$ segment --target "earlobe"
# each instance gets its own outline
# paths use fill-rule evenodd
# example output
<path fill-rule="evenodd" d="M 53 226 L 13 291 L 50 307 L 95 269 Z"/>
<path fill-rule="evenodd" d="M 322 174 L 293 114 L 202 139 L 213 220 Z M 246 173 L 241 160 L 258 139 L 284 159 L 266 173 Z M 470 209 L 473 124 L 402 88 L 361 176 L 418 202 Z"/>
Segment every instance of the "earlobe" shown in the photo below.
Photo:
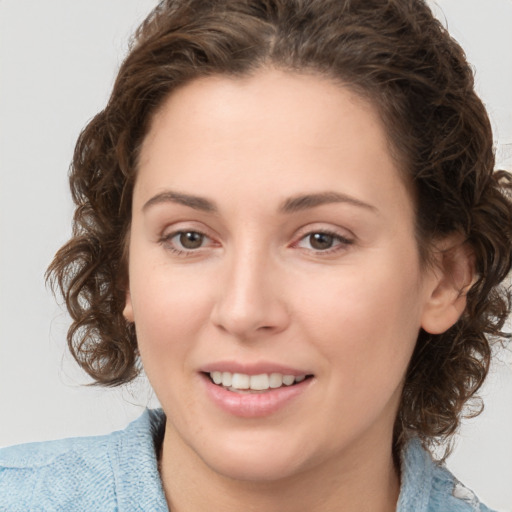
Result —
<path fill-rule="evenodd" d="M 130 291 L 128 289 L 126 292 L 126 296 L 125 305 L 123 311 L 123 315 L 125 319 L 129 322 L 133 323 L 134 321 L 133 309 L 132 304 Z"/>
<path fill-rule="evenodd" d="M 421 326 L 424 330 L 432 334 L 441 334 L 453 326 L 464 312 L 466 305 L 466 296 L 475 279 L 474 257 L 471 248 L 465 243 L 457 239 L 451 238 L 446 240 L 437 248 L 436 261 L 436 268 L 432 270 L 432 280 L 423 312 Z"/>

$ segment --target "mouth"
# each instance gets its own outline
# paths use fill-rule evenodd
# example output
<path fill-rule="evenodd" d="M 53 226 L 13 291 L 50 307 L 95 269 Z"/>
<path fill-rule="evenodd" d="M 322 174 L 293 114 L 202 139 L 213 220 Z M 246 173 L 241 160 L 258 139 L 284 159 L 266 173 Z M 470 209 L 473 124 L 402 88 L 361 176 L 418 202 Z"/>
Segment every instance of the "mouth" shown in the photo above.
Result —
<path fill-rule="evenodd" d="M 264 373 L 256 375 L 252 375 L 241 373 L 235 373 L 224 371 L 212 371 L 204 373 L 212 383 L 229 391 L 236 393 L 245 394 L 264 393 L 270 390 L 282 388 L 291 387 L 313 377 L 313 375 L 295 375 L 276 373 Z"/>

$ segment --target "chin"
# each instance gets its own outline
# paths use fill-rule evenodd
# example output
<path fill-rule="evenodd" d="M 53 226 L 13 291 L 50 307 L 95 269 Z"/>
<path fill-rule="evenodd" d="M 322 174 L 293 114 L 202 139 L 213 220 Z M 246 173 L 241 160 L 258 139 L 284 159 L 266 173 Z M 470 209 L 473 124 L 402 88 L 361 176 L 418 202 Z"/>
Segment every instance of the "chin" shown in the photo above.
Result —
<path fill-rule="evenodd" d="M 224 477 L 234 480 L 257 483 L 269 482 L 275 482 L 289 478 L 300 472 L 300 468 L 291 461 L 285 460 L 279 457 L 270 457 L 266 455 L 263 457 L 252 458 L 240 456 L 238 457 L 231 455 L 229 459 L 227 458 L 223 461 L 216 460 L 209 466 L 211 470 Z"/>
<path fill-rule="evenodd" d="M 304 444 L 301 449 L 296 443 L 284 442 L 281 436 L 275 436 L 273 440 L 266 434 L 259 436 L 248 436 L 244 440 L 242 436 L 231 436 L 224 440 L 217 439 L 214 446 L 209 449 L 196 452 L 206 465 L 216 473 L 230 479 L 251 482 L 272 482 L 288 478 L 304 470 L 307 462 L 304 456 Z"/>

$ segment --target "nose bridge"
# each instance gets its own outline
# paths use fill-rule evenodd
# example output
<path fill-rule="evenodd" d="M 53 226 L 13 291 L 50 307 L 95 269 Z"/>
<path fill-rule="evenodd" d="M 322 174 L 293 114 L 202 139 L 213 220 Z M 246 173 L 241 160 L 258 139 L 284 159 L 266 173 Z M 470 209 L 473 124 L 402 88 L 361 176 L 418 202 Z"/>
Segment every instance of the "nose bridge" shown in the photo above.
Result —
<path fill-rule="evenodd" d="M 288 320 L 287 309 L 279 290 L 279 271 L 269 253 L 264 247 L 248 240 L 229 251 L 226 259 L 222 279 L 213 313 L 213 320 L 215 324 L 224 330 L 240 338 L 248 338 L 263 331 L 274 332 L 282 330 L 287 324 Z"/>

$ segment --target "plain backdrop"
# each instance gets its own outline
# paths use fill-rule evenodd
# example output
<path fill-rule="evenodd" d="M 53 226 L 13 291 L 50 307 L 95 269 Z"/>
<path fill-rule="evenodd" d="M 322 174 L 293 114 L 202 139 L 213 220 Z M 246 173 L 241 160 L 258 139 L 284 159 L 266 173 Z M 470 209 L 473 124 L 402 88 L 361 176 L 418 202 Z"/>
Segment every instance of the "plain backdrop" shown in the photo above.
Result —
<path fill-rule="evenodd" d="M 121 428 L 140 414 L 144 407 L 157 404 L 148 385 L 143 379 L 123 389 L 108 390 L 82 386 L 89 382 L 66 353 L 65 336 L 68 321 L 65 311 L 57 305 L 44 284 L 43 274 L 54 253 L 69 235 L 72 211 L 66 176 L 75 140 L 83 126 L 105 104 L 117 69 L 126 51 L 129 36 L 155 2 L 150 0 L 0 0 L 0 446 L 70 436 L 100 434 Z M 499 162 L 512 170 L 512 0 L 438 0 L 435 10 L 457 40 L 461 43 L 476 71 L 477 88 L 490 113 L 494 128 Z M 509 353 L 502 353 L 483 392 L 486 408 L 482 416 L 464 424 L 455 451 L 448 461 L 449 468 L 490 506 L 502 511 L 512 512 L 512 359 Z"/>

